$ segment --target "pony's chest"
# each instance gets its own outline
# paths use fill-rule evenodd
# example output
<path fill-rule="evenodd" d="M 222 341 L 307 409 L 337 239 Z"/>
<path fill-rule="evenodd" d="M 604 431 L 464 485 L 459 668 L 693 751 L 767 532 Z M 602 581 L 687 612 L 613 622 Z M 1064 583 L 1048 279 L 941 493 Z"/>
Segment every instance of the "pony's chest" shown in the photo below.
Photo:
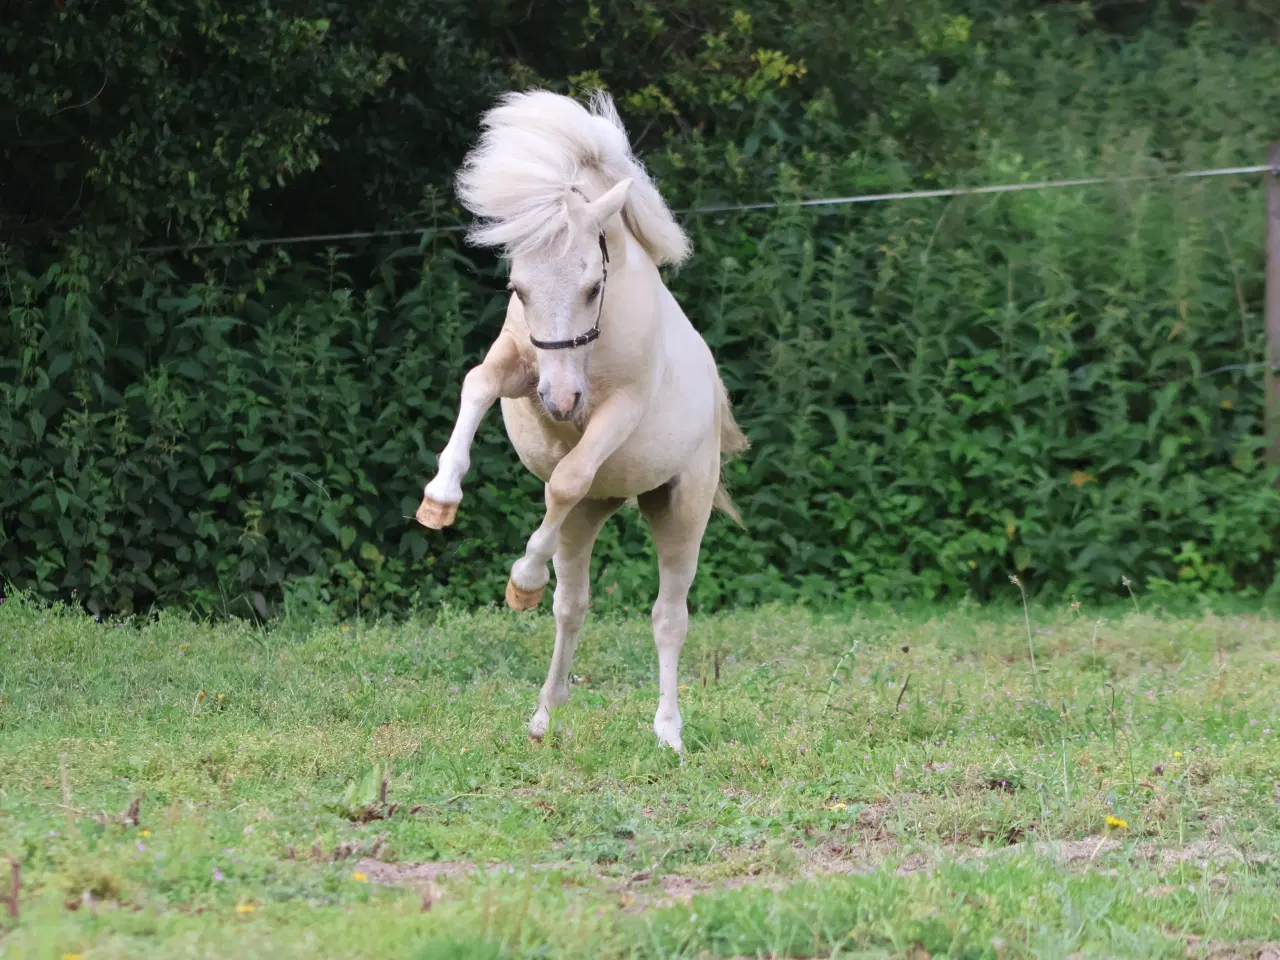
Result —
<path fill-rule="evenodd" d="M 643 424 L 639 434 L 628 438 L 595 472 L 588 496 L 597 499 L 628 498 L 658 487 L 680 472 L 681 453 L 668 447 L 643 441 Z M 502 400 L 503 418 L 507 433 L 523 466 L 544 482 L 548 482 L 556 466 L 581 440 L 581 428 L 577 425 L 552 421 L 544 415 L 536 401 L 525 399 Z"/>
<path fill-rule="evenodd" d="M 556 466 L 573 448 L 581 438 L 581 430 L 574 424 L 552 422 L 543 412 L 537 400 L 530 397 L 515 399 L 502 399 L 501 406 L 506 431 L 523 465 L 542 481 L 547 482 Z"/>

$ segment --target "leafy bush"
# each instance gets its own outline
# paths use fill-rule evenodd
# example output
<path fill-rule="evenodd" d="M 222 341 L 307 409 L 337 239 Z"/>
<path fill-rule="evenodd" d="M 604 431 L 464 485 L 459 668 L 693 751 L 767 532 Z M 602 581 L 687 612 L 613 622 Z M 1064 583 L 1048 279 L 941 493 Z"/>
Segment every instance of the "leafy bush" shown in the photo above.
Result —
<path fill-rule="evenodd" d="M 1177 10 L 1128 25 L 1095 22 L 1087 10 L 1009 2 L 868 5 L 865 18 L 834 17 L 830 3 L 646 4 L 624 9 L 610 29 L 651 43 L 606 42 L 589 4 L 541 8 L 519 27 L 537 56 L 507 61 L 514 8 L 370 4 L 367 18 L 318 0 L 248 22 L 213 0 L 192 20 L 159 3 L 115 40 L 94 6 L 69 1 L 54 19 L 59 41 L 0 73 L 15 124 L 73 141 L 63 148 L 4 144 L 5 160 L 34 185 L 22 196 L 6 183 L 0 331 L 0 578 L 106 611 L 176 603 L 229 614 L 292 608 L 384 611 L 437 602 L 493 603 L 540 510 L 540 488 L 511 454 L 496 413 L 480 432 L 457 528 L 428 534 L 410 519 L 453 421 L 461 376 L 492 340 L 503 309 L 499 266 L 462 248 L 440 185 L 496 89 L 563 69 L 566 88 L 604 80 L 625 107 L 668 196 L 677 204 L 902 190 L 944 182 L 1002 182 L 1257 161 L 1280 99 L 1280 57 L 1251 37 L 1273 21 L 1223 9 L 1180 20 Z M 701 604 L 992 593 L 1014 572 L 1047 589 L 1084 594 L 1114 590 L 1124 574 L 1176 597 L 1189 591 L 1267 587 L 1277 560 L 1275 476 L 1261 465 L 1262 393 L 1262 206 L 1255 179 L 1130 183 L 1072 191 L 690 217 L 698 255 L 670 283 L 718 356 L 754 450 L 730 471 L 748 530 L 712 521 L 694 597 Z M 600 604 L 647 607 L 657 578 L 640 521 L 626 512 L 601 537 L 595 597 Z M 339 251 L 230 244 L 236 235 L 406 224 L 434 224 L 406 249 L 349 242 Z M 89 103 L 97 65 L 131 62 Z M 9 41 L 47 15 L 26 11 L 0 32 Z M 197 66 L 216 53 L 221 72 L 212 78 Z"/>

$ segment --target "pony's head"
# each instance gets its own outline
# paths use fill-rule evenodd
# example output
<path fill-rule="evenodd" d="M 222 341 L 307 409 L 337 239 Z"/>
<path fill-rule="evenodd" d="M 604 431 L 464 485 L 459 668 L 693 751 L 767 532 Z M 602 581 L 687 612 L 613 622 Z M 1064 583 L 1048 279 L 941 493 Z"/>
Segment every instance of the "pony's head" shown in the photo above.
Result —
<path fill-rule="evenodd" d="M 573 420 L 584 410 L 587 399 L 587 366 L 608 291 L 608 247 L 605 237 L 611 220 L 622 211 L 633 181 L 623 180 L 592 202 L 576 192 L 570 192 L 565 199 L 567 219 L 561 242 L 511 257 L 509 288 L 520 302 L 538 360 L 539 377 L 538 394 L 548 414 L 558 420 Z"/>
<path fill-rule="evenodd" d="M 592 98 L 589 109 L 572 99 L 545 90 L 508 94 L 482 118 L 483 133 L 457 176 L 459 199 L 480 219 L 468 235 L 475 244 L 501 247 L 509 260 L 511 288 L 521 301 L 539 359 L 541 398 L 551 416 L 569 420 L 584 410 L 590 342 L 578 342 L 595 330 L 609 288 L 600 237 L 615 216 L 654 264 L 679 263 L 690 253 L 688 240 L 629 146 L 627 135 L 608 95 L 601 93 Z M 603 193 L 588 201 L 582 189 Z"/>

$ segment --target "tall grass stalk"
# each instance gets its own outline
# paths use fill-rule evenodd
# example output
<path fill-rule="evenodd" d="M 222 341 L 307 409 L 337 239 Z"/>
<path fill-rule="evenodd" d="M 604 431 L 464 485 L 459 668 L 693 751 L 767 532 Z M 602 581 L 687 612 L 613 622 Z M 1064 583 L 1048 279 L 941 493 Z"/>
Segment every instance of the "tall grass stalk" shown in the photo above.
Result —
<path fill-rule="evenodd" d="M 1029 610 L 1025 590 L 1018 576 L 1014 575 L 1009 578 L 1011 583 L 1016 586 L 1019 590 L 1023 608 L 1031 670 L 1034 688 L 1037 698 L 1041 697 L 1041 692 L 1031 626 L 1029 616 Z"/>

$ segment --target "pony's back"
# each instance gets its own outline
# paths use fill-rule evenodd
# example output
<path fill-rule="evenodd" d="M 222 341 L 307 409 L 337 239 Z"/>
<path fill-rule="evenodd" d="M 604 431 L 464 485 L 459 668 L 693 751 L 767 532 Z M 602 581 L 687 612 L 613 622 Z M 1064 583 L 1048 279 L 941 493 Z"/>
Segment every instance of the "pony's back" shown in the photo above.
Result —
<path fill-rule="evenodd" d="M 503 247 L 508 257 L 532 252 L 554 243 L 567 228 L 566 193 L 594 173 L 607 187 L 627 178 L 634 180 L 622 213 L 627 227 L 657 264 L 682 262 L 690 252 L 690 243 L 632 149 L 611 98 L 601 91 L 591 97 L 589 109 L 571 98 L 546 91 L 508 93 L 482 118 L 483 133 L 456 177 L 459 200 L 481 221 L 468 234 L 473 244 Z"/>

